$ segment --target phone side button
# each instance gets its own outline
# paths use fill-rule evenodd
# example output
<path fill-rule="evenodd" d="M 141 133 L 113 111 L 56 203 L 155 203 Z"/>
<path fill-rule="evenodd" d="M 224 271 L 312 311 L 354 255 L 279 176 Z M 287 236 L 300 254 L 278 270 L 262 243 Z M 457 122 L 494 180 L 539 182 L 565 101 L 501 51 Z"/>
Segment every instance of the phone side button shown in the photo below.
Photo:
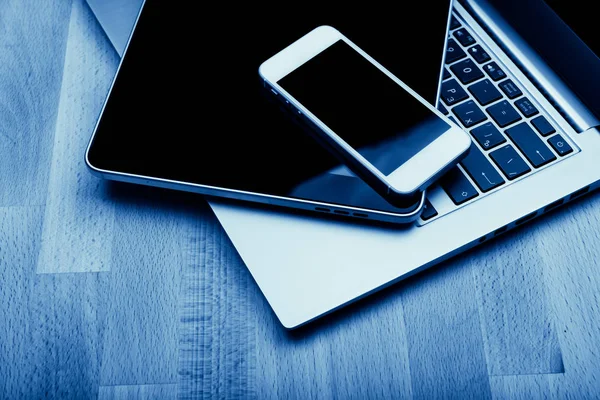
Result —
<path fill-rule="evenodd" d="M 456 167 L 454 167 L 445 175 L 441 179 L 440 183 L 442 187 L 456 205 L 459 205 L 478 196 L 478 192 L 461 171 Z"/>
<path fill-rule="evenodd" d="M 432 205 L 428 199 L 426 199 L 424 204 L 422 213 L 421 214 L 421 220 L 426 221 L 438 215 L 437 211 Z"/>

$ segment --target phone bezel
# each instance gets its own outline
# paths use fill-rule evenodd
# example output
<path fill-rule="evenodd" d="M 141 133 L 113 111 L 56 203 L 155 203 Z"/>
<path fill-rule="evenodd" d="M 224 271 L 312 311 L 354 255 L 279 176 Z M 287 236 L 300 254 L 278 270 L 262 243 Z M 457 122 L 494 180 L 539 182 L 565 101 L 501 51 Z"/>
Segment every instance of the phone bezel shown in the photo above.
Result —
<path fill-rule="evenodd" d="M 399 79 L 336 29 L 330 26 L 324 25 L 314 29 L 267 60 L 259 68 L 259 73 L 266 83 L 274 89 L 274 95 L 281 95 L 288 101 L 302 114 L 318 127 L 343 152 L 350 155 L 349 161 L 355 161 L 375 179 L 379 180 L 389 193 L 402 197 L 409 197 L 424 189 L 438 176 L 467 152 L 471 144 L 469 135 Z M 281 86 L 277 82 L 340 40 L 342 40 L 384 73 L 393 81 L 414 97 L 414 98 L 449 125 L 449 129 L 387 176 L 384 174 L 345 141 Z"/>

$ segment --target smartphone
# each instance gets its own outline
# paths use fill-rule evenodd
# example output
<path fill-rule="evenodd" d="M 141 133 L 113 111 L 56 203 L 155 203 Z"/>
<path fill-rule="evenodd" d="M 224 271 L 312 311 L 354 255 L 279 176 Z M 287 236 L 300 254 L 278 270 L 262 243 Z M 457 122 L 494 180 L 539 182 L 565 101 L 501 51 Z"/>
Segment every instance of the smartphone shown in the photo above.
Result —
<path fill-rule="evenodd" d="M 391 204 L 401 207 L 414 203 L 426 188 L 453 166 L 467 153 L 471 143 L 469 135 L 336 29 L 330 26 L 320 26 L 294 42 L 261 64 L 259 68 L 260 77 L 273 96 L 277 96 L 310 125 L 336 155 L 355 173 Z M 409 58 L 405 62 L 416 62 Z"/>

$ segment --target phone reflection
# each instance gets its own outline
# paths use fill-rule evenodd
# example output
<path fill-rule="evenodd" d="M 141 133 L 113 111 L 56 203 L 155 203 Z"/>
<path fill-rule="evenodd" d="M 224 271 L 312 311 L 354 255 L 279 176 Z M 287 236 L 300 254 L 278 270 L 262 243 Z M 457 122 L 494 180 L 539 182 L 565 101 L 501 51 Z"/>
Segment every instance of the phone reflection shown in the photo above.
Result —
<path fill-rule="evenodd" d="M 393 206 L 383 198 L 373 189 L 346 167 L 342 160 L 335 156 L 336 152 L 323 140 L 320 134 L 316 132 L 314 127 L 309 124 L 282 101 L 281 96 L 275 96 L 260 80 L 260 93 L 281 113 L 285 115 L 287 120 L 301 129 L 305 134 L 309 136 L 319 145 L 327 149 L 333 160 L 337 160 L 337 166 L 307 179 L 293 187 L 288 193 L 293 197 L 333 204 L 345 205 L 370 209 L 393 213 L 410 213 L 418 207 L 419 201 L 404 208 Z M 380 152 L 381 162 L 385 162 L 385 152 Z M 371 151 L 377 151 L 374 147 Z"/>
<path fill-rule="evenodd" d="M 433 113 L 423 119 L 415 122 L 413 125 L 405 127 L 397 134 L 385 140 L 382 140 L 371 145 L 357 149 L 360 154 L 371 162 L 375 167 L 381 171 L 389 174 L 410 159 L 413 155 L 417 154 L 429 145 L 437 138 L 450 129 L 450 125 Z M 402 114 L 397 116 L 402 119 Z"/>

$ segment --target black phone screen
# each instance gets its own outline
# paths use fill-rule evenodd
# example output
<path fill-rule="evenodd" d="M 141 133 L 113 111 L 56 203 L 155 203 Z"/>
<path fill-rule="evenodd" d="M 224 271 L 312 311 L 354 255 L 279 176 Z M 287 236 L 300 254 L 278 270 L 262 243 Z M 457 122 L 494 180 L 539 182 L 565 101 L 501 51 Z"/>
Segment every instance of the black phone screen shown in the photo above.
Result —
<path fill-rule="evenodd" d="M 433 112 L 343 40 L 339 40 L 278 81 L 278 84 L 310 111 L 336 134 L 359 153 L 385 175 L 390 174 L 449 129 L 450 125 Z"/>
<path fill-rule="evenodd" d="M 430 102 L 435 103 L 439 85 L 451 1 L 403 2 L 400 15 L 390 11 L 387 2 L 373 2 L 355 7 L 346 2 L 331 2 L 327 8 L 317 3 L 304 3 L 291 14 L 286 8 L 265 11 L 255 4 L 219 2 L 204 5 L 154 0 L 146 0 L 99 123 L 88 153 L 88 160 L 95 167 L 103 170 L 277 196 L 336 203 L 349 206 L 392 212 L 398 211 L 359 179 L 345 172 L 339 161 L 285 115 L 265 92 L 258 71 L 260 64 L 319 25 L 332 25 Z"/>

